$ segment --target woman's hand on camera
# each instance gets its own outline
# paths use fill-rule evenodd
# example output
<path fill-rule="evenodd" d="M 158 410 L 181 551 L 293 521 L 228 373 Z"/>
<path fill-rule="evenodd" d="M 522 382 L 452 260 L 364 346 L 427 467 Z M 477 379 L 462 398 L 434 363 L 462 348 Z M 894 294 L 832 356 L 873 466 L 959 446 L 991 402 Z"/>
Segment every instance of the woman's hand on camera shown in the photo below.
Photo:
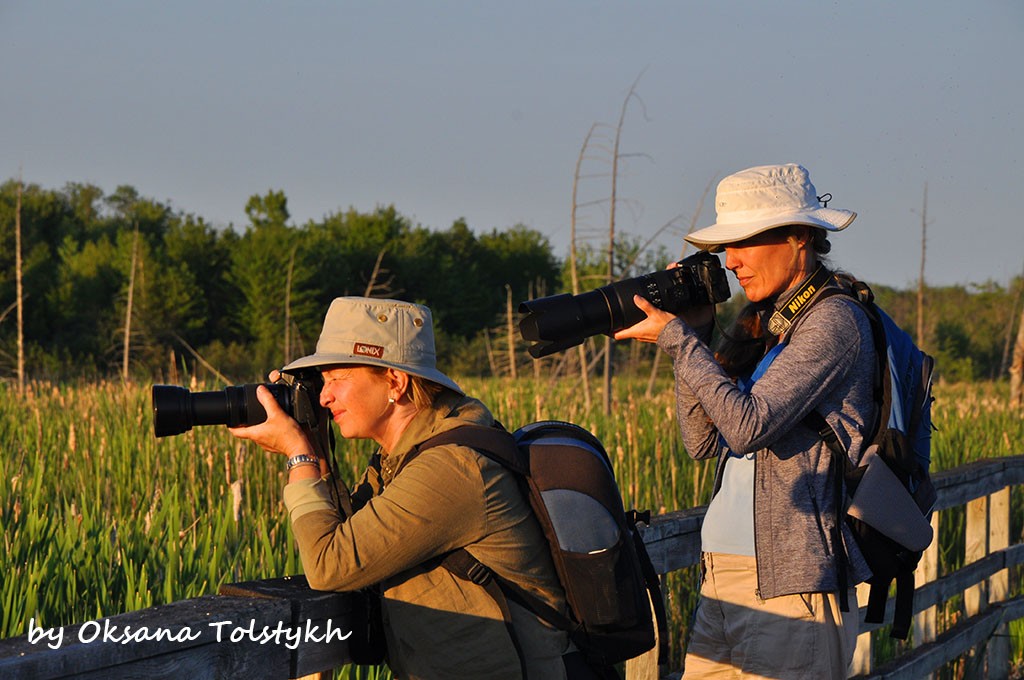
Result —
<path fill-rule="evenodd" d="M 616 332 L 613 337 L 617 340 L 630 339 L 635 339 L 643 342 L 656 343 L 661 332 L 668 323 L 677 318 L 675 315 L 657 308 L 644 298 L 634 294 L 633 301 L 639 309 L 645 313 L 646 318 L 634 325 Z"/>
<path fill-rule="evenodd" d="M 613 335 L 616 340 L 629 339 L 635 339 L 643 342 L 656 343 L 660 334 L 668 323 L 675 319 L 680 318 L 694 329 L 709 324 L 713 319 L 713 305 L 706 305 L 687 309 L 678 316 L 657 308 L 644 298 L 636 294 L 633 299 L 637 307 L 646 314 L 646 318 L 630 327 L 620 330 Z"/>
<path fill-rule="evenodd" d="M 297 422 L 283 410 L 269 390 L 261 384 L 256 390 L 257 399 L 267 412 L 267 419 L 261 423 L 245 427 L 228 428 L 233 436 L 253 442 L 269 452 L 283 454 L 290 457 L 300 454 L 313 454 L 314 452 L 305 434 Z"/>

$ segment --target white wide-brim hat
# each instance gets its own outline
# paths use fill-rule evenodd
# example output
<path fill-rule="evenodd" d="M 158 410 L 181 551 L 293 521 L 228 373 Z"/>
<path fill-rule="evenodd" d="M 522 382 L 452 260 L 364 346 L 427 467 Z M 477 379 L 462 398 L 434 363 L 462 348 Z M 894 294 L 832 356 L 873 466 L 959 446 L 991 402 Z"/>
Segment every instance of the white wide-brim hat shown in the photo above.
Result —
<path fill-rule="evenodd" d="M 856 212 L 823 206 L 805 168 L 797 164 L 755 166 L 726 177 L 718 184 L 715 202 L 717 223 L 685 236 L 685 241 L 710 252 L 720 252 L 725 245 L 739 242 L 773 228 L 789 225 L 806 225 L 832 231 L 842 230 L 855 220 Z"/>
<path fill-rule="evenodd" d="M 368 365 L 392 368 L 432 381 L 462 394 L 463 390 L 451 379 L 436 368 L 436 355 L 431 312 L 427 307 L 404 301 L 357 297 L 340 297 L 333 300 L 326 315 L 315 353 L 292 362 L 283 368 L 281 372 L 292 372 L 304 368 L 318 368 L 336 365 Z"/>

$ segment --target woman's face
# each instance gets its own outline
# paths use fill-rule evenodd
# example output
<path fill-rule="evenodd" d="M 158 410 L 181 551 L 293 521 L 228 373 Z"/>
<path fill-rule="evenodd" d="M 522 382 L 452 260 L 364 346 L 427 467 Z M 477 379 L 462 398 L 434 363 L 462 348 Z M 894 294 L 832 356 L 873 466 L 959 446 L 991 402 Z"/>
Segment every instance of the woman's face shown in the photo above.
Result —
<path fill-rule="evenodd" d="M 736 243 L 725 246 L 726 267 L 735 273 L 750 302 L 759 302 L 777 295 L 800 282 L 810 271 L 814 263 L 814 257 L 809 248 L 810 234 L 805 230 L 796 232 L 787 228 L 777 228 Z"/>
<path fill-rule="evenodd" d="M 320 404 L 331 411 L 333 420 L 338 424 L 340 435 L 348 439 L 366 438 L 381 442 L 387 430 L 388 421 L 394 412 L 393 404 L 388 401 L 391 387 L 383 372 L 364 366 L 330 367 L 321 371 L 324 381 L 320 397 Z"/>

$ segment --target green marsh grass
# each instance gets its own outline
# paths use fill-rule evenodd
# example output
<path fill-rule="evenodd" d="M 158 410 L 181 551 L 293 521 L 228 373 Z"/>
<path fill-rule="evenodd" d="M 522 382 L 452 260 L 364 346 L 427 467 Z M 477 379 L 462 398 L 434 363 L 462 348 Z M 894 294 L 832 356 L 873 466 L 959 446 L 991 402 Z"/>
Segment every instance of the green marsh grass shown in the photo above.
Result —
<path fill-rule="evenodd" d="M 31 617 L 45 627 L 61 626 L 214 592 L 225 583 L 300 573 L 300 565 L 280 497 L 285 478 L 282 459 L 235 440 L 222 427 L 201 427 L 179 437 L 153 438 L 149 386 L 123 386 L 117 383 L 58 385 L 36 383 L 21 397 L 8 385 L 0 385 L 0 470 L 0 523 L 4 544 L 0 554 L 0 637 L 25 635 Z M 708 503 L 714 464 L 692 462 L 684 452 L 675 423 L 671 384 L 664 377 L 650 397 L 645 397 L 646 380 L 617 379 L 611 416 L 600 413 L 600 395 L 595 395 L 593 408 L 586 410 L 576 381 L 465 379 L 460 384 L 491 407 L 497 418 L 510 427 L 538 419 L 565 419 L 586 426 L 603 440 L 615 466 L 626 506 L 663 513 Z M 939 386 L 934 414 L 933 465 L 938 471 L 982 458 L 1024 454 L 1024 422 L 1007 408 L 1006 384 Z M 674 669 L 681 665 L 682 644 L 697 594 L 697 573 L 689 568 L 667 578 Z M 943 517 L 941 574 L 963 564 L 962 512 Z M 359 474 L 373 447 L 367 442 L 342 442 L 337 446 L 337 470 L 349 482 Z M 1022 541 L 1022 498 L 1013 494 L 1013 541 Z M 387 678 L 386 669 L 346 669 L 336 677 Z M 1011 628 L 1016 663 L 1021 663 L 1024 627 L 1018 621 Z M 943 614 L 948 622 L 963 616 L 954 600 Z M 1013 595 L 1024 591 L 1020 573 L 1014 573 L 1011 585 Z M 879 643 L 888 655 L 899 650 L 880 635 Z M 192 384 L 191 389 L 220 388 Z"/>

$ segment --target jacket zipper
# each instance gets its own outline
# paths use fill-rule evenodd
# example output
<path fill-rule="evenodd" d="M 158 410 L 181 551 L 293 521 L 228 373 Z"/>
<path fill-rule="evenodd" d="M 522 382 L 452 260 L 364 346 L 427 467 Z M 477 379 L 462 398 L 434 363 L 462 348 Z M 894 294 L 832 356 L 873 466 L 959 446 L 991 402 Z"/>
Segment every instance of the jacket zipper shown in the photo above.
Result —
<path fill-rule="evenodd" d="M 753 535 L 755 566 L 755 596 L 758 601 L 763 603 L 764 599 L 761 593 L 761 577 L 758 561 L 757 520 L 757 498 L 758 496 L 757 489 L 761 484 L 758 472 L 758 463 L 762 449 L 755 452 L 754 461 L 754 483 L 752 504 L 753 514 Z"/>

